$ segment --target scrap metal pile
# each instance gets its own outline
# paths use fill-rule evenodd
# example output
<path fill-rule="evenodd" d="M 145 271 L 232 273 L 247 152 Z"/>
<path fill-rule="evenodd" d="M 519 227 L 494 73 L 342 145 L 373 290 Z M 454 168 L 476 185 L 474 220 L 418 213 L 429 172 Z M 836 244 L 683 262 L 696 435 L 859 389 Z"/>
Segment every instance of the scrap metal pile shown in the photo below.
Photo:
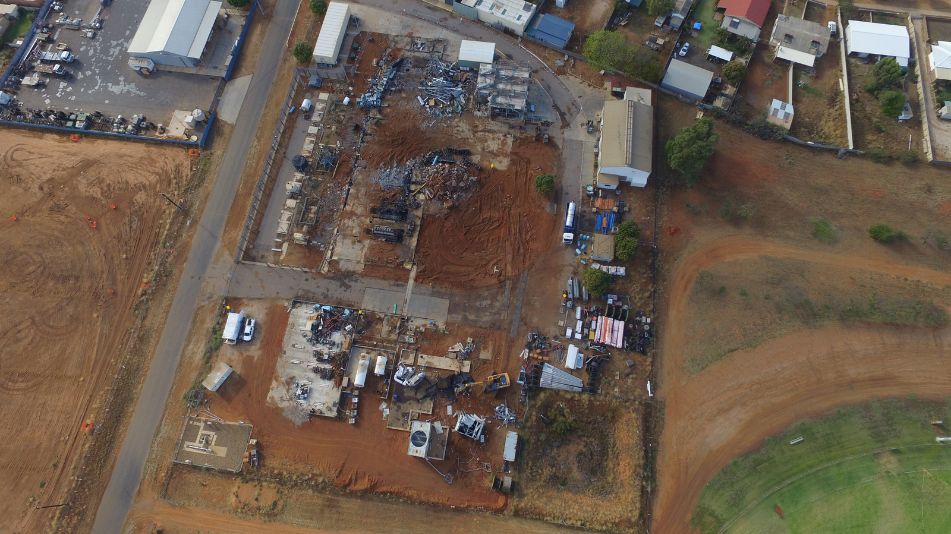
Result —
<path fill-rule="evenodd" d="M 382 105 L 383 96 L 393 81 L 405 58 L 400 57 L 385 69 L 381 69 L 381 73 L 371 79 L 369 86 L 366 92 L 360 95 L 357 102 L 358 106 L 362 109 L 375 108 L 380 108 Z"/>
<path fill-rule="evenodd" d="M 446 149 L 439 151 L 435 151 L 421 157 L 415 158 L 403 164 L 382 168 L 372 177 L 372 181 L 383 189 L 394 191 L 401 188 L 401 203 L 392 209 L 401 211 L 411 204 L 409 198 L 418 194 L 423 194 L 429 199 L 436 199 L 453 204 L 460 201 L 478 185 L 478 167 L 471 159 L 471 151 L 463 149 Z M 373 211 L 378 217 L 393 220 L 398 220 L 382 214 L 390 209 L 381 205 Z M 401 213 L 399 220 L 405 219 L 405 213 Z M 387 206 L 396 200 L 388 199 Z"/>
<path fill-rule="evenodd" d="M 431 55 L 426 70 L 426 78 L 420 83 L 417 101 L 431 116 L 438 117 L 462 113 L 466 105 L 465 90 L 464 85 L 467 80 L 455 63 L 446 63 Z"/>

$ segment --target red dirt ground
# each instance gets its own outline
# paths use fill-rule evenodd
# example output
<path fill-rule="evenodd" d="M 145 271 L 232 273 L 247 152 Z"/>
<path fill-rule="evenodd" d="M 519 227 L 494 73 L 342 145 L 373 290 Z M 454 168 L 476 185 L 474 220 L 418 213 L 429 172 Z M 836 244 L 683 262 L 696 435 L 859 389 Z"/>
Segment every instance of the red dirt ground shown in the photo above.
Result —
<path fill-rule="evenodd" d="M 951 195 L 942 171 L 924 165 L 912 167 L 877 165 L 866 160 L 845 160 L 780 143 L 760 141 L 719 123 L 720 146 L 698 188 L 675 190 L 667 203 L 664 225 L 679 231 L 662 235 L 662 247 L 669 267 L 661 293 L 660 390 L 664 408 L 663 434 L 660 439 L 652 532 L 690 532 L 689 522 L 704 485 L 733 460 L 799 420 L 830 411 L 836 407 L 884 397 L 914 395 L 927 398 L 945 398 L 951 391 L 951 378 L 942 372 L 951 353 L 951 327 L 938 330 L 884 327 L 830 327 L 793 332 L 729 355 L 694 376 L 686 367 L 685 348 L 687 308 L 697 275 L 705 270 L 729 262 L 766 257 L 805 261 L 836 272 L 866 271 L 941 287 L 951 286 L 946 253 L 913 239 L 906 247 L 886 248 L 867 238 L 867 226 L 881 221 L 900 226 L 912 236 L 921 236 L 932 230 L 948 231 L 948 220 L 935 215 Z M 718 206 L 727 200 L 754 205 L 755 213 L 747 223 L 726 222 L 717 217 Z M 822 245 L 810 236 L 812 216 L 826 216 L 839 231 L 839 243 Z M 735 317 L 715 317 L 714 321 L 743 320 Z M 743 145 L 742 152 L 729 148 Z"/>
<path fill-rule="evenodd" d="M 254 422 L 254 435 L 261 441 L 268 469 L 310 473 L 327 478 L 338 486 L 351 490 L 395 494 L 405 499 L 436 504 L 498 511 L 505 507 L 506 498 L 488 488 L 480 472 L 457 477 L 452 485 L 448 485 L 425 463 L 406 455 L 408 433 L 387 429 L 377 408 L 380 401 L 373 393 L 376 389 L 375 376 L 369 379 L 361 405 L 360 418 L 355 426 L 339 420 L 316 418 L 298 427 L 283 415 L 280 409 L 266 404 L 277 359 L 281 353 L 288 316 L 284 302 L 268 306 L 259 348 L 249 351 L 236 367 L 239 379 L 225 385 L 212 403 L 212 412 L 227 420 L 245 420 Z M 456 466 L 457 456 L 464 462 L 471 455 L 484 457 L 494 452 L 484 452 L 473 442 L 454 436 L 446 459 L 438 464 L 447 469 Z M 464 409 L 465 402 L 458 400 L 454 405 L 457 409 Z M 484 447 L 488 449 L 494 444 L 488 443 Z"/>
<path fill-rule="evenodd" d="M 547 202 L 540 198 L 534 187 L 535 175 L 553 172 L 557 160 L 554 149 L 549 145 L 521 142 L 513 146 L 511 164 L 507 170 L 487 170 L 479 189 L 459 207 L 442 216 L 429 216 L 423 220 L 416 258 L 418 266 L 417 281 L 451 287 L 486 287 L 516 276 L 531 266 L 552 245 L 549 241 L 556 224 L 555 215 L 547 211 Z"/>
<path fill-rule="evenodd" d="M 137 144 L 134 151 L 124 142 L 83 139 L 77 144 L 60 137 L 4 128 L 0 133 L 0 293 L 0 313 L 7 319 L 0 329 L 0 427 L 5 429 L 0 452 L 0 480 L 5 481 L 0 500 L 0 513 L 10 519 L 5 528 L 18 532 L 39 532 L 48 526 L 57 508 L 36 508 L 66 501 L 81 457 L 94 440 L 83 424 L 105 418 L 103 394 L 111 387 L 134 388 L 116 378 L 117 364 L 128 349 L 139 300 L 162 232 L 168 206 L 158 192 L 174 193 L 188 174 L 185 150 Z"/>

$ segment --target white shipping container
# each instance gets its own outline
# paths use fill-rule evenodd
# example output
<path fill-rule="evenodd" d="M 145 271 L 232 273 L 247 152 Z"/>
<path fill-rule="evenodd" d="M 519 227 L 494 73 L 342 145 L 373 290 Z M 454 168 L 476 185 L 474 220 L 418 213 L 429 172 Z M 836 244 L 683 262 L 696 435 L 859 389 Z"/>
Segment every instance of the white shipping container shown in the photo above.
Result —
<path fill-rule="evenodd" d="M 342 2 L 329 2 L 313 52 L 313 60 L 317 63 L 336 65 L 338 61 L 341 46 L 345 37 L 350 18 L 350 5 Z"/>

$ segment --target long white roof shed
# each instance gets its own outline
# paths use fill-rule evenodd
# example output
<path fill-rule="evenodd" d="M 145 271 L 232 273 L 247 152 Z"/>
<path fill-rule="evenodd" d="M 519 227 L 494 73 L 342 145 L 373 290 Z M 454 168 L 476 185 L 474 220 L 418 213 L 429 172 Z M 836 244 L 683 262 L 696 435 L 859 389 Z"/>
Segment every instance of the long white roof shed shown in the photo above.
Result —
<path fill-rule="evenodd" d="M 467 40 L 462 40 L 460 46 L 458 58 L 459 63 L 465 66 L 472 66 L 485 63 L 490 64 L 494 62 L 496 44 L 492 42 L 486 42 Z"/>
<path fill-rule="evenodd" d="M 128 51 L 130 55 L 145 55 L 151 57 L 152 54 L 177 56 L 199 60 L 212 32 L 217 15 L 222 5 L 222 1 L 204 0 L 152 0 L 149 5 L 129 46 Z"/>
<path fill-rule="evenodd" d="M 900 66 L 907 67 L 910 56 L 910 39 L 907 28 L 903 26 L 850 20 L 845 32 L 846 36 L 848 53 L 865 54 L 894 57 Z"/>
<path fill-rule="evenodd" d="M 313 52 L 313 58 L 315 62 L 336 65 L 350 19 L 350 5 L 342 2 L 330 2 L 327 9 Z"/>

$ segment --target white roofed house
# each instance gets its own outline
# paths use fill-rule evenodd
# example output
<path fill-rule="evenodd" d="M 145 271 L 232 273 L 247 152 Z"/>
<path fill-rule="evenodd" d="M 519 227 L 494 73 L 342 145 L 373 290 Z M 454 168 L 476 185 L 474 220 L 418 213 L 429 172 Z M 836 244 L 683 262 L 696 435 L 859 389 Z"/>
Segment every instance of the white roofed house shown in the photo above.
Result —
<path fill-rule="evenodd" d="M 598 169 L 597 186 L 606 189 L 616 189 L 621 182 L 644 188 L 652 171 L 653 145 L 653 118 L 652 95 L 651 90 L 628 87 L 622 100 L 610 100 L 605 103 L 602 113 L 601 132 L 598 149 Z"/>
<path fill-rule="evenodd" d="M 129 45 L 128 52 L 131 57 L 151 59 L 155 64 L 183 67 L 194 67 L 198 65 L 212 35 L 222 2 L 213 0 L 152 0 L 145 12 L 137 30 Z"/>
<path fill-rule="evenodd" d="M 951 81 L 951 42 L 947 41 L 939 41 L 931 46 L 931 51 L 928 56 L 929 60 L 929 66 L 933 73 L 935 78 L 939 80 L 947 80 Z"/>
<path fill-rule="evenodd" d="M 893 57 L 901 67 L 907 68 L 910 56 L 910 39 L 908 31 L 905 26 L 850 20 L 846 28 L 845 33 L 848 54 L 863 57 L 875 56 L 882 57 Z"/>

